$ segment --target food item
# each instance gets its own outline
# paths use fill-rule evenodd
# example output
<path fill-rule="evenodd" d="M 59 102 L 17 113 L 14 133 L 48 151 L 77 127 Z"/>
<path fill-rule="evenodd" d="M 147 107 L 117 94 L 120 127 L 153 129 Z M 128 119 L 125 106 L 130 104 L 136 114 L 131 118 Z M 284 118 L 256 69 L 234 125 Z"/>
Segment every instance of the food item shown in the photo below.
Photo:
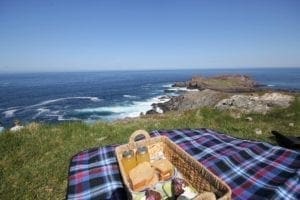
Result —
<path fill-rule="evenodd" d="M 164 183 L 163 188 L 162 186 L 164 193 L 165 193 L 167 197 L 171 198 L 172 196 L 172 192 L 171 181 L 167 181 L 169 182 Z"/>
<path fill-rule="evenodd" d="M 130 170 L 136 166 L 136 160 L 134 156 L 134 152 L 131 150 L 127 150 L 129 151 L 124 151 L 122 156 L 123 158 L 122 157 L 122 162 L 124 169 L 126 173 L 127 174 L 128 174 Z"/>
<path fill-rule="evenodd" d="M 181 187 L 182 190 L 183 188 L 183 193 L 182 191 L 178 192 L 178 194 L 181 193 L 177 198 L 177 200 L 180 199 L 193 199 L 197 196 L 198 192 L 193 188 L 191 186 L 183 185 L 181 183 L 181 179 L 180 182 L 180 186 L 177 187 Z M 173 192 L 172 189 L 172 183 L 173 182 L 169 181 L 165 183 L 164 183 L 162 187 L 163 190 L 165 194 L 168 198 L 171 198 L 175 196 L 174 190 Z M 176 185 L 177 183 L 178 185 L 178 180 L 180 179 L 175 180 L 175 182 L 177 181 Z"/>
<path fill-rule="evenodd" d="M 157 160 L 152 163 L 151 163 L 154 168 L 158 171 L 159 171 L 160 176 L 160 180 L 164 181 L 167 180 L 172 177 L 173 173 L 174 173 L 174 169 L 172 164 L 166 159 L 160 159 L 162 160 Z"/>
<path fill-rule="evenodd" d="M 167 172 L 169 173 L 163 174 L 160 175 L 160 179 L 161 181 L 165 181 L 171 178 L 173 173 L 171 172 Z"/>
<path fill-rule="evenodd" d="M 187 199 L 192 199 L 196 197 L 198 193 L 197 192 L 195 189 L 189 186 L 187 186 L 183 188 L 184 190 L 184 192 L 176 199 L 179 199 L 179 197 L 183 197 Z"/>
<path fill-rule="evenodd" d="M 153 160 L 158 160 L 164 158 L 163 149 L 163 144 L 160 142 L 149 146 L 148 150 L 150 155 L 150 159 Z"/>
<path fill-rule="evenodd" d="M 135 200 L 146 200 L 145 192 L 140 192 L 138 193 L 133 193 L 132 195 L 132 199 Z"/>
<path fill-rule="evenodd" d="M 148 187 L 154 186 L 159 180 L 158 174 L 154 173 L 154 175 L 152 179 L 150 181 L 148 185 Z"/>
<path fill-rule="evenodd" d="M 146 200 L 161 200 L 162 198 L 161 194 L 159 192 L 152 190 L 147 190 L 146 193 Z"/>
<path fill-rule="evenodd" d="M 153 167 L 157 169 L 157 170 L 163 174 L 169 173 L 169 172 L 173 170 L 173 166 L 170 161 L 169 161 L 166 159 L 160 159 L 162 160 L 157 160 L 152 163 L 151 163 Z"/>
<path fill-rule="evenodd" d="M 145 146 L 141 147 L 140 146 L 137 150 L 136 157 L 137 163 L 148 162 L 150 162 L 150 158 L 148 150 L 149 149 Z"/>
<path fill-rule="evenodd" d="M 155 171 L 154 170 L 151 166 L 149 162 L 144 162 L 140 164 L 139 164 L 131 170 L 130 170 L 129 174 L 129 178 L 132 184 L 132 188 L 134 191 L 138 191 L 143 190 L 143 189 L 148 187 L 152 182 L 155 175 Z"/>
<path fill-rule="evenodd" d="M 183 192 L 184 194 L 184 189 L 187 185 L 186 181 L 182 179 L 178 178 L 173 178 L 175 179 L 172 179 L 171 187 L 172 191 L 172 193 L 175 197 L 175 198 L 179 197 Z"/>

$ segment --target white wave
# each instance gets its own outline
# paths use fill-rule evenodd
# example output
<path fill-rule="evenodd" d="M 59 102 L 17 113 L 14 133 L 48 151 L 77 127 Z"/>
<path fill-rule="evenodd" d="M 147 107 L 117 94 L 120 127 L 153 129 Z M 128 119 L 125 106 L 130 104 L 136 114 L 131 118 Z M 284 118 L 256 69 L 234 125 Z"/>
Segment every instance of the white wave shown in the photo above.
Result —
<path fill-rule="evenodd" d="M 50 110 L 46 108 L 38 108 L 37 110 L 37 114 L 35 114 L 32 118 L 32 119 L 36 119 L 37 118 L 43 114 L 51 112 L 50 111 Z"/>
<path fill-rule="evenodd" d="M 175 87 L 171 86 L 174 84 L 166 84 L 162 86 L 165 88 L 167 89 L 165 90 L 178 92 L 181 91 L 198 91 L 198 89 L 189 89 L 186 87 Z"/>
<path fill-rule="evenodd" d="M 90 100 L 94 102 L 98 102 L 102 100 L 97 97 L 90 97 Z"/>
<path fill-rule="evenodd" d="M 270 87 L 274 87 L 276 86 L 272 84 L 270 84 L 266 86 Z"/>
<path fill-rule="evenodd" d="M 158 96 L 151 99 L 155 102 L 152 103 L 164 103 L 170 100 L 170 97 L 165 95 L 162 95 Z"/>
<path fill-rule="evenodd" d="M 40 103 L 33 105 L 31 106 L 40 106 L 50 104 L 56 102 L 67 100 L 76 99 L 85 99 L 90 100 L 94 102 L 97 102 L 101 100 L 102 99 L 100 99 L 97 97 L 68 97 L 64 98 L 60 98 L 51 100 L 44 101 Z"/>
<path fill-rule="evenodd" d="M 66 100 L 77 99 L 85 99 L 90 100 L 94 102 L 98 102 L 102 100 L 97 97 L 64 97 L 66 98 L 61 98 L 50 100 L 44 101 L 33 105 L 27 106 L 23 109 L 28 109 L 37 107 L 42 106 L 43 106 L 57 102 Z"/>
<path fill-rule="evenodd" d="M 57 115 L 62 111 L 57 110 L 53 110 L 49 113 L 51 114 L 48 114 L 48 116 L 53 115 Z"/>
<path fill-rule="evenodd" d="M 65 121 L 65 117 L 64 119 L 63 115 L 57 115 L 57 120 L 60 121 Z"/>
<path fill-rule="evenodd" d="M 127 94 L 123 95 L 123 97 L 133 99 L 138 97 L 133 95 L 128 95 Z"/>
<path fill-rule="evenodd" d="M 66 118 L 65 119 L 63 115 L 58 115 L 58 116 L 57 120 L 60 121 L 76 121 L 81 119 L 74 117 Z"/>
<path fill-rule="evenodd" d="M 200 91 L 197 89 L 189 89 L 186 87 L 173 87 L 166 89 L 169 91 L 179 92 L 182 91 Z"/>
<path fill-rule="evenodd" d="M 102 100 L 97 97 L 64 97 L 66 98 L 61 98 L 50 100 L 45 101 L 35 104 L 27 106 L 22 107 L 20 106 L 7 108 L 9 109 L 3 112 L 2 112 L 5 116 L 5 118 L 11 118 L 15 116 L 15 112 L 20 111 L 28 111 L 28 110 L 42 106 L 46 106 L 46 105 L 61 101 L 75 99 L 86 99 L 95 102 L 101 101 Z M 38 112 L 31 118 L 34 119 L 45 113 L 50 112 L 50 110 L 45 108 L 38 108 L 37 110 Z"/>
<path fill-rule="evenodd" d="M 161 108 L 157 107 L 156 106 L 155 111 L 162 114 L 163 112 L 163 110 Z"/>
<path fill-rule="evenodd" d="M 167 88 L 171 88 L 173 84 L 169 83 L 170 84 L 165 84 L 161 87 Z"/>
<path fill-rule="evenodd" d="M 132 104 L 102 107 L 92 108 L 76 109 L 75 112 L 84 113 L 85 113 L 108 112 L 113 114 L 106 116 L 105 117 L 105 118 L 109 118 L 113 120 L 128 117 L 136 117 L 140 116 L 140 114 L 152 109 L 152 104 L 155 103 L 163 103 L 170 100 L 169 99 L 169 98 L 165 96 L 156 96 L 158 97 L 151 98 L 144 101 L 133 101 Z M 158 109 L 158 113 L 163 111 Z"/>
<path fill-rule="evenodd" d="M 19 110 L 17 109 L 13 109 L 5 111 L 3 113 L 5 116 L 5 118 L 11 118 L 15 116 L 15 112 Z"/>

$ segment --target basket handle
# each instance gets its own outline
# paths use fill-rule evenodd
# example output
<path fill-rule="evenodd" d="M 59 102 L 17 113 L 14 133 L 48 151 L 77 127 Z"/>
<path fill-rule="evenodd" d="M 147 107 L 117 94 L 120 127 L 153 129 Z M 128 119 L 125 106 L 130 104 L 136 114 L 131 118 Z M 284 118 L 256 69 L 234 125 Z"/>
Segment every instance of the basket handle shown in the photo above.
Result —
<path fill-rule="evenodd" d="M 137 136 L 142 135 L 144 136 L 146 140 L 150 139 L 150 137 L 149 133 L 145 130 L 135 130 L 137 131 L 133 132 L 129 139 L 129 143 L 132 144 L 134 143 L 137 137 Z"/>

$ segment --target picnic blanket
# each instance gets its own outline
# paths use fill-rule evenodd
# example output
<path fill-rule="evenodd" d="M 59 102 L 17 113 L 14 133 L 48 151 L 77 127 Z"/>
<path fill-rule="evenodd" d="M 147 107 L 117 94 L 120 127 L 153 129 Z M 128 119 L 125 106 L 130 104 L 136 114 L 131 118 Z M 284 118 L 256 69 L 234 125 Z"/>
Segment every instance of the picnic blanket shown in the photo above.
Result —
<path fill-rule="evenodd" d="M 229 185 L 232 190 L 232 199 L 300 199 L 300 152 L 291 150 L 266 143 L 239 139 L 228 136 L 209 129 L 186 129 L 186 130 L 152 131 L 151 136 L 162 135 L 167 136 L 200 162 Z M 91 149 L 80 152 L 71 159 L 69 173 L 67 194 L 66 199 L 126 199 L 126 194 L 122 182 L 116 158 L 114 154 L 115 145 Z"/>

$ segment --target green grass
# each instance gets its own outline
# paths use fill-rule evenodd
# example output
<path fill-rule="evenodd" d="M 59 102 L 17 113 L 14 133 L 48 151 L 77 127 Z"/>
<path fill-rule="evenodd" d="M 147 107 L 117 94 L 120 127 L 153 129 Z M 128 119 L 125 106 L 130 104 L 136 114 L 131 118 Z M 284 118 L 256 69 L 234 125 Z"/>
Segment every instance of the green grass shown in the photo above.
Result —
<path fill-rule="evenodd" d="M 104 123 L 100 122 L 93 125 L 87 125 L 83 123 L 69 123 L 54 125 L 47 125 L 31 124 L 25 129 L 18 133 L 5 133 L 0 136 L 0 199 L 64 199 L 66 191 L 68 167 L 71 156 L 80 151 L 91 147 L 125 143 L 132 132 L 137 129 L 145 129 L 149 131 L 157 129 L 197 128 L 204 127 L 214 129 L 236 137 L 271 142 L 275 142 L 269 139 L 271 130 L 278 130 L 288 134 L 293 134 L 300 133 L 300 103 L 299 96 L 297 100 L 290 108 L 283 110 L 276 110 L 266 115 L 250 114 L 252 115 L 242 115 L 240 119 L 235 119 L 231 117 L 229 113 L 217 111 L 213 109 L 206 108 L 199 110 L 193 110 L 180 113 L 171 113 L 160 116 L 148 116 L 136 119 L 122 121 L 111 123 Z M 257 136 L 254 131 L 255 127 L 261 129 L 263 133 Z M 252 122 L 247 121 L 245 118 L 249 116 L 253 118 Z M 293 127 L 289 126 L 289 123 L 294 123 Z"/>

